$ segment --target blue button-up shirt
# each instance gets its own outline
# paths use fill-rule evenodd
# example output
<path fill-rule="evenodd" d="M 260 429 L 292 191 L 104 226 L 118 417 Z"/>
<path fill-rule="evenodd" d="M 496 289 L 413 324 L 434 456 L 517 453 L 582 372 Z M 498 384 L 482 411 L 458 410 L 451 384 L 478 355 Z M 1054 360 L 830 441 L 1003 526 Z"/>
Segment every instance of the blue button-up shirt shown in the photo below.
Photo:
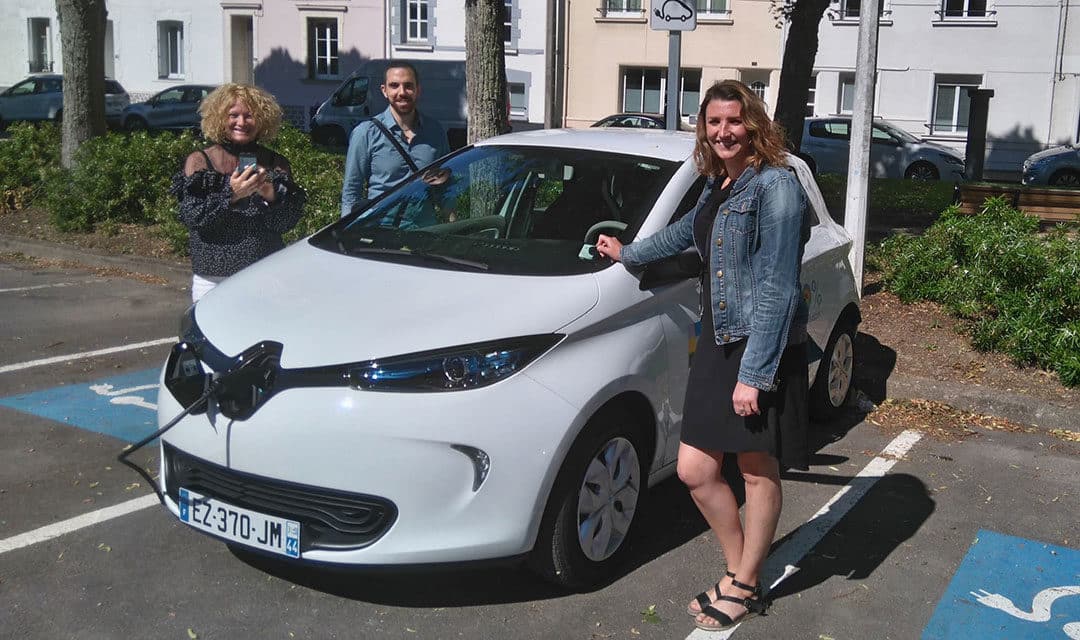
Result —
<path fill-rule="evenodd" d="M 347 153 L 341 203 L 341 215 L 347 215 L 355 205 L 364 202 L 364 185 L 367 184 L 366 200 L 375 199 L 409 176 L 411 169 L 393 144 L 380 129 L 369 121 L 364 121 L 355 127 L 351 134 Z M 376 116 L 398 140 L 402 147 L 406 150 L 418 167 L 423 167 L 450 152 L 446 132 L 439 122 L 418 112 L 413 129 L 414 135 L 411 142 L 406 142 L 401 128 L 388 108 Z"/>

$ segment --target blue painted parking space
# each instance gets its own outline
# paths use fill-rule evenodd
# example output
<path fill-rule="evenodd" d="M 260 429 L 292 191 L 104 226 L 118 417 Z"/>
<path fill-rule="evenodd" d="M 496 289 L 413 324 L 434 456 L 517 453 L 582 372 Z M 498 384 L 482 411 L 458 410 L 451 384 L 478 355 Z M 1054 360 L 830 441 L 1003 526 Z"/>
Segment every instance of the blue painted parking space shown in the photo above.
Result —
<path fill-rule="evenodd" d="M 111 436 L 129 442 L 135 442 L 152 433 L 156 427 L 156 409 L 159 369 L 155 368 L 108 378 L 90 383 L 72 384 L 21 395 L 0 398 L 0 405 L 82 429 Z"/>
<path fill-rule="evenodd" d="M 940 601 L 922 636 L 923 640 L 970 639 L 989 640 L 1027 638 L 1055 638 L 1080 640 L 1080 551 L 981 529 Z"/>

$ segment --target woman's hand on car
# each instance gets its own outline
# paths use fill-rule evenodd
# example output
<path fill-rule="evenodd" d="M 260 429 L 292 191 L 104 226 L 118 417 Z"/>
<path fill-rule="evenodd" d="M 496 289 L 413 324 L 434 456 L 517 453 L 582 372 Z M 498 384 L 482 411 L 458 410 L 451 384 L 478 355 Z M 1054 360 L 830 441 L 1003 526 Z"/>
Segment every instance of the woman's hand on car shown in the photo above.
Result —
<path fill-rule="evenodd" d="M 617 238 L 601 234 L 597 238 L 596 247 L 597 251 L 602 255 L 616 261 L 620 261 L 621 257 L 621 253 L 623 245 Z"/>

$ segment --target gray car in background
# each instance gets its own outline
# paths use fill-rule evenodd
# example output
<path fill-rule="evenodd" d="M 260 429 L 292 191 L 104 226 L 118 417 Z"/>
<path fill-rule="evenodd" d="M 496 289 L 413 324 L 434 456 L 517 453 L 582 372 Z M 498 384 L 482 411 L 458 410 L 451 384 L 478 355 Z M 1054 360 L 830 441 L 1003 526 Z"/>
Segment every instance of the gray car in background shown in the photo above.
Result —
<path fill-rule="evenodd" d="M 123 128 L 129 131 L 170 129 L 175 130 L 199 129 L 201 119 L 197 109 L 204 98 L 217 87 L 210 85 L 178 85 L 164 90 L 154 95 L 144 102 L 131 104 L 123 111 Z"/>
<path fill-rule="evenodd" d="M 63 105 L 63 95 L 62 76 L 58 74 L 35 74 L 19 82 L 0 94 L 0 128 L 14 121 L 53 121 L 58 122 L 62 119 Z M 105 78 L 105 110 L 106 120 L 110 127 L 116 128 L 120 125 L 124 108 L 130 103 L 129 95 L 117 81 Z"/>
<path fill-rule="evenodd" d="M 1022 166 L 1022 184 L 1027 185 L 1046 185 L 1059 187 L 1080 188 L 1080 144 L 1075 144 L 1050 148 L 1033 154 L 1026 159 Z"/>
<path fill-rule="evenodd" d="M 920 180 L 963 180 L 964 159 L 961 154 L 950 148 L 920 139 L 887 120 L 874 119 L 871 139 L 870 162 L 871 176 L 877 178 L 902 178 Z M 805 160 L 816 173 L 847 173 L 849 156 L 851 116 L 806 118 L 799 155 Z"/>

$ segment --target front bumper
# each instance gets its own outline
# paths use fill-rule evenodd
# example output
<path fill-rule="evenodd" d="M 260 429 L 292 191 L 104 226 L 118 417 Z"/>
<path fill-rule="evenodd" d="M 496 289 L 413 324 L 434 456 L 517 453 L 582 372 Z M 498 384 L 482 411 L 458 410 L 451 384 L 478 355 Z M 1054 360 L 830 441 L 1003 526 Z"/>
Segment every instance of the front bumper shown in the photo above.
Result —
<path fill-rule="evenodd" d="M 178 454 L 192 456 L 201 464 L 247 480 L 248 485 L 264 491 L 258 502 L 249 497 L 199 492 L 262 512 L 301 521 L 302 560 L 369 565 L 445 563 L 501 558 L 523 554 L 532 547 L 547 496 L 559 463 L 556 452 L 568 429 L 579 427 L 579 411 L 523 373 L 486 388 L 448 393 L 383 393 L 341 388 L 293 388 L 272 397 L 246 421 L 231 421 L 214 411 L 185 418 L 162 438 L 162 478 L 167 507 L 178 515 L 176 471 L 168 469 Z M 366 503 L 354 509 L 355 514 L 368 508 L 374 516 L 360 524 L 370 538 L 346 540 L 308 535 L 320 526 L 278 495 L 284 486 L 303 486 L 308 492 L 346 496 Z M 162 385 L 158 401 L 160 425 L 179 413 L 182 408 Z M 487 469 L 477 462 L 476 450 L 487 456 Z"/>

